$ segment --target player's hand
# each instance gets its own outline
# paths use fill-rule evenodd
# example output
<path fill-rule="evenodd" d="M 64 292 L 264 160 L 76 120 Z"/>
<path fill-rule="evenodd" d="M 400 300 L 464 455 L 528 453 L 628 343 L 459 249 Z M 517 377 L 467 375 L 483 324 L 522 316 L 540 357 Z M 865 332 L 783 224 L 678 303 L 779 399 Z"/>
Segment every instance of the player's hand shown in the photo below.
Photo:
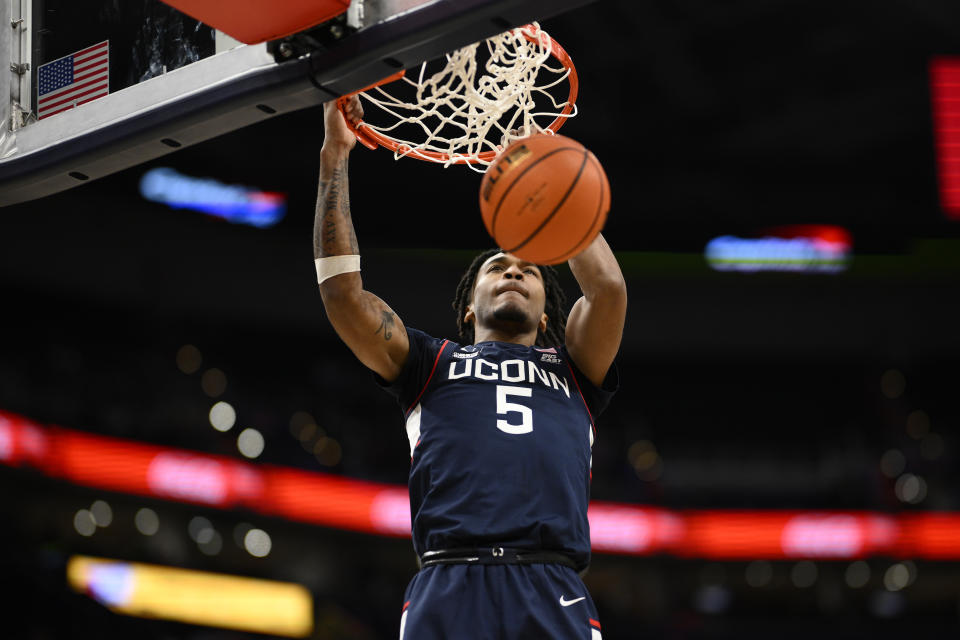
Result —
<path fill-rule="evenodd" d="M 527 127 L 520 127 L 518 128 L 510 129 L 504 137 L 502 141 L 502 146 L 506 147 L 515 142 L 521 139 L 528 137 L 534 133 L 538 133 L 540 131 L 528 131 Z"/>
<path fill-rule="evenodd" d="M 347 150 L 351 150 L 356 145 L 356 138 L 353 132 L 348 128 L 343 115 L 337 107 L 336 100 L 331 100 L 323 105 L 325 133 L 324 145 L 332 144 L 340 145 Z M 354 95 L 349 98 L 345 111 L 352 124 L 363 118 L 363 109 L 358 96 Z"/>

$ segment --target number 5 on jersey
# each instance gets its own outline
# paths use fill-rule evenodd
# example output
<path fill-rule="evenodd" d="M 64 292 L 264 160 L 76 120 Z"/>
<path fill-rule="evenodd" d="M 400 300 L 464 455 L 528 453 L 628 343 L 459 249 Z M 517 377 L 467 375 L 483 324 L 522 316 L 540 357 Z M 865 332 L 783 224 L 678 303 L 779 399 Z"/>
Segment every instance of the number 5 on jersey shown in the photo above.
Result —
<path fill-rule="evenodd" d="M 520 424 L 513 424 L 507 419 L 501 418 L 497 419 L 497 428 L 505 433 L 517 435 L 533 432 L 533 417 L 531 408 L 508 400 L 508 396 L 532 397 L 532 389 L 528 387 L 523 387 L 504 385 L 498 385 L 496 389 L 497 397 L 497 415 L 506 415 L 512 413 L 519 413 L 521 418 Z"/>

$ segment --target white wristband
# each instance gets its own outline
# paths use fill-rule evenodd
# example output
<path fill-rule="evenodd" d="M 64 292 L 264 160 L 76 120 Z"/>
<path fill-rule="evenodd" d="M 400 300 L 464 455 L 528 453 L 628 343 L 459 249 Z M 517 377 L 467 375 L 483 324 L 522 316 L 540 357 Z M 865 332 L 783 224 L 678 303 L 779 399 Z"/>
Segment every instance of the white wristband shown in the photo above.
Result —
<path fill-rule="evenodd" d="M 315 259 L 315 263 L 318 279 L 318 284 L 322 284 L 326 280 L 334 276 L 346 273 L 360 271 L 360 255 L 340 255 Z"/>

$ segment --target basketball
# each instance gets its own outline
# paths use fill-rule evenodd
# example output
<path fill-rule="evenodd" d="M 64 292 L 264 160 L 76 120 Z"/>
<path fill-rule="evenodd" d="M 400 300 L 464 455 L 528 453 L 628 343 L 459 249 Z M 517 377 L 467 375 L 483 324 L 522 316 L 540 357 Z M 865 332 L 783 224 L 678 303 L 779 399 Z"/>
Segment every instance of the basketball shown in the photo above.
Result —
<path fill-rule="evenodd" d="M 577 255 L 591 243 L 604 226 L 610 204 L 609 182 L 602 166 L 593 154 L 580 143 L 566 136 L 539 134 L 515 142 L 505 149 L 488 168 L 481 182 L 480 205 L 483 220 L 488 232 L 502 249 L 530 262 L 546 265 L 561 263 Z"/>

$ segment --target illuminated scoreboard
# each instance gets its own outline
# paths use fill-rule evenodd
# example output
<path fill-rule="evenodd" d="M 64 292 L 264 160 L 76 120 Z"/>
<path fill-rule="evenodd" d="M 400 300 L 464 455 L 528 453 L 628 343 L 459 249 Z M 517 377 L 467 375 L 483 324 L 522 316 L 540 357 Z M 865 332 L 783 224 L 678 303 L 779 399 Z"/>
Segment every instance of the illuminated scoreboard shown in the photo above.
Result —
<path fill-rule="evenodd" d="M 960 220 L 960 57 L 939 57 L 933 59 L 930 65 L 932 110 L 935 142 L 936 147 L 941 207 L 950 219 Z"/>

